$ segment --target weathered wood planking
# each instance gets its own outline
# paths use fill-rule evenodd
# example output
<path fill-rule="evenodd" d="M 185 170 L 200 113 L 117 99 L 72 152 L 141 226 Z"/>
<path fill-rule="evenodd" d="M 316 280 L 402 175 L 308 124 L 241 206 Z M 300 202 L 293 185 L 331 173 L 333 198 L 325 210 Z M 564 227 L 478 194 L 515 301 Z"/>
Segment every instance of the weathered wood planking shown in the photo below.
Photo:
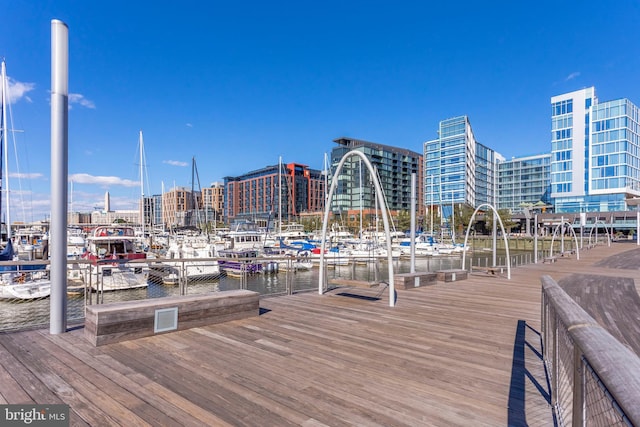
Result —
<path fill-rule="evenodd" d="M 0 397 L 10 403 L 69 403 L 73 425 L 161 425 L 330 426 L 353 425 L 390 426 L 442 425 L 475 426 L 518 425 L 545 426 L 554 424 L 545 393 L 547 384 L 540 356 L 540 275 L 548 274 L 557 280 L 577 272 L 639 278 L 640 270 L 621 271 L 594 266 L 594 262 L 632 246 L 596 247 L 578 260 L 568 259 L 561 263 L 531 265 L 512 269 L 511 281 L 501 276 L 473 275 L 453 286 L 443 282 L 409 291 L 399 290 L 396 307 L 389 308 L 385 300 L 369 300 L 311 293 L 261 299 L 263 315 L 97 347 L 84 340 L 82 327 L 61 335 L 50 335 L 47 330 L 29 331 L 0 335 Z"/>
<path fill-rule="evenodd" d="M 466 270 L 458 269 L 450 269 L 446 270 L 441 270 L 437 271 L 437 280 L 443 282 L 453 282 L 467 279 L 468 273 Z"/>
<path fill-rule="evenodd" d="M 84 327 L 85 337 L 96 346 L 131 339 L 154 335 L 155 312 L 160 309 L 177 308 L 177 330 L 182 330 L 200 326 L 245 318 L 259 315 L 259 293 L 246 290 L 231 290 L 196 295 L 176 296 L 134 301 L 121 302 L 87 306 Z"/>
<path fill-rule="evenodd" d="M 416 272 L 412 273 L 400 273 L 394 275 L 394 285 L 396 289 L 413 289 L 417 287 L 425 286 L 435 284 L 437 281 L 437 273 L 431 272 Z"/>
<path fill-rule="evenodd" d="M 612 277 L 590 274 L 573 274 L 562 279 L 558 283 L 568 295 L 572 298 L 604 328 L 623 344 L 640 356 L 640 299 L 633 279 L 622 277 Z"/>
<path fill-rule="evenodd" d="M 374 282 L 359 280 L 347 279 L 337 278 L 333 278 L 328 280 L 328 284 L 332 286 L 349 287 L 371 288 L 379 286 L 381 282 Z"/>

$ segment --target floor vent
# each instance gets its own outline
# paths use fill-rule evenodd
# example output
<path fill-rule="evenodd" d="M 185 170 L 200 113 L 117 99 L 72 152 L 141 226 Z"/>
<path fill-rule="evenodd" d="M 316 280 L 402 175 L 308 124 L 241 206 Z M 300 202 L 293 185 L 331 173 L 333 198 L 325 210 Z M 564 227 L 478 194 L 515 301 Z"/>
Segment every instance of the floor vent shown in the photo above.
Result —
<path fill-rule="evenodd" d="M 154 333 L 165 332 L 169 331 L 176 330 L 178 325 L 178 310 L 177 306 L 172 308 L 158 309 L 155 310 Z"/>

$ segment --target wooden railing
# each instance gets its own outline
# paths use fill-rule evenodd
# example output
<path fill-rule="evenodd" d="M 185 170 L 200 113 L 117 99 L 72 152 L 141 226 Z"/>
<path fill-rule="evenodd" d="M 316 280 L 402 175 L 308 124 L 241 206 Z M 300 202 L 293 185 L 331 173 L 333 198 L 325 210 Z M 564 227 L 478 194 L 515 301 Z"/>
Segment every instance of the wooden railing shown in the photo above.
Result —
<path fill-rule="evenodd" d="M 559 425 L 584 426 L 640 426 L 640 357 L 619 342 L 563 291 L 561 287 L 550 277 L 545 275 L 541 277 L 542 285 L 542 330 L 544 359 L 551 379 L 552 402 Z"/>

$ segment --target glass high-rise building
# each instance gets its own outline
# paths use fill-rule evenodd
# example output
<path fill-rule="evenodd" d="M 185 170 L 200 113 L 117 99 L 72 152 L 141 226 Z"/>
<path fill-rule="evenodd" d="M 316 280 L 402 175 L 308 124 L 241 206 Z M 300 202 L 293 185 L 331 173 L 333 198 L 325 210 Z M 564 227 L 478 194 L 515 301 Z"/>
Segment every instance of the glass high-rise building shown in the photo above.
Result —
<path fill-rule="evenodd" d="M 551 144 L 551 195 L 554 200 L 556 212 L 599 212 L 629 210 L 625 199 L 640 196 L 640 120 L 638 107 L 625 98 L 600 103 L 596 96 L 594 86 L 551 98 L 552 115 Z"/>
<path fill-rule="evenodd" d="M 522 211 L 524 206 L 547 206 L 551 204 L 550 191 L 550 160 L 552 156 L 548 153 L 535 155 L 523 156 L 501 162 L 498 166 L 498 180 L 499 184 L 498 195 L 498 209 L 508 209 L 514 213 Z"/>
<path fill-rule="evenodd" d="M 411 150 L 345 137 L 333 140 L 339 145 L 331 150 L 331 176 L 332 178 L 340 161 L 347 152 L 357 150 L 364 153 L 378 174 L 388 209 L 395 211 L 409 211 L 411 202 L 411 175 L 415 172 L 417 190 L 418 210 L 422 199 L 422 193 L 420 184 L 422 177 L 422 155 Z M 331 205 L 333 212 L 345 212 L 355 208 L 375 209 L 376 204 L 374 187 L 368 170 L 359 158 L 351 157 L 345 163 L 341 172 Z"/>
<path fill-rule="evenodd" d="M 425 180 L 424 185 L 425 202 L 426 206 L 441 206 L 457 204 L 466 204 L 475 208 L 484 203 L 496 204 L 497 188 L 497 163 L 504 159 L 500 154 L 476 141 L 468 116 L 460 116 L 440 121 L 439 125 L 438 138 L 424 143 Z"/>

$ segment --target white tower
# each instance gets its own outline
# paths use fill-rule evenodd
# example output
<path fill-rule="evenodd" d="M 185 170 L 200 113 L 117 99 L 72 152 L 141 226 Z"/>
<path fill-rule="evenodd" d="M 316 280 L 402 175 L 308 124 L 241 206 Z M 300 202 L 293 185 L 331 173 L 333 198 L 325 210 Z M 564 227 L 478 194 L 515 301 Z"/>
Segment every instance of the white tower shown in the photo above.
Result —
<path fill-rule="evenodd" d="M 104 205 L 105 212 L 109 212 L 111 211 L 110 206 L 110 196 L 108 190 L 105 194 L 105 198 Z"/>

